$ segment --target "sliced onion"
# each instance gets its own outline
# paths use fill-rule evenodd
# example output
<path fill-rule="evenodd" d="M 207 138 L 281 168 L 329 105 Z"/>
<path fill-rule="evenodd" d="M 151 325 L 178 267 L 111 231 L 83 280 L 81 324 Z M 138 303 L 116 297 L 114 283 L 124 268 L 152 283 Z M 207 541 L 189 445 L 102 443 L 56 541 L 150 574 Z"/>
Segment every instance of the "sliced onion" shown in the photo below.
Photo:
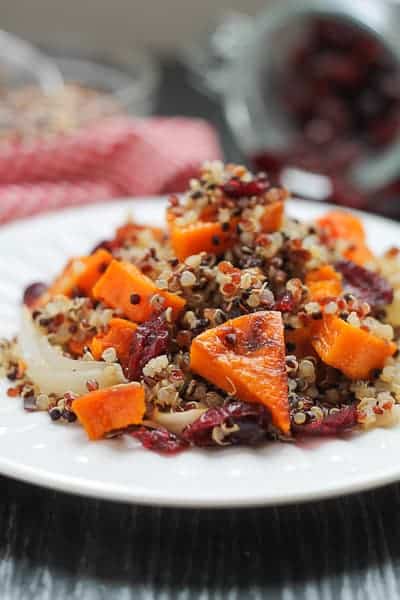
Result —
<path fill-rule="evenodd" d="M 41 333 L 35 325 L 28 309 L 24 307 L 22 315 L 21 329 L 18 341 L 22 356 L 27 366 L 27 374 L 43 393 L 49 393 L 63 394 L 68 391 L 81 395 L 87 392 L 86 381 L 91 380 L 96 380 L 100 388 L 118 384 L 126 381 L 120 365 L 96 361 L 87 361 L 70 359 L 62 355 L 59 349 L 51 345 L 46 336 Z"/>
<path fill-rule="evenodd" d="M 208 409 L 191 409 L 191 410 L 180 412 L 166 413 L 155 410 L 152 416 L 152 421 L 164 427 L 169 431 L 177 435 L 181 434 L 184 429 L 199 418 Z"/>

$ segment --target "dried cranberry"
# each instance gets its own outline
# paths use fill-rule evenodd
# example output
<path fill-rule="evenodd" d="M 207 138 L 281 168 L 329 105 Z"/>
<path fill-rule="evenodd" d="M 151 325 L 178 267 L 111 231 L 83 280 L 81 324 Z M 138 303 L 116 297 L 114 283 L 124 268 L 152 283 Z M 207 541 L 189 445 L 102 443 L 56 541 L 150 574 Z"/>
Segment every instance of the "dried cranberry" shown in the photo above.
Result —
<path fill-rule="evenodd" d="M 298 425 L 293 422 L 292 425 L 292 430 L 294 434 L 315 435 L 335 435 L 345 431 L 353 429 L 357 423 L 357 411 L 355 405 L 351 405 L 347 406 L 344 406 L 336 412 L 302 425 Z"/>
<path fill-rule="evenodd" d="M 236 401 L 221 407 L 209 409 L 204 413 L 194 422 L 185 429 L 182 435 L 183 439 L 198 446 L 211 446 L 217 444 L 212 438 L 213 428 L 224 424 L 227 426 L 238 425 L 240 429 L 226 435 L 225 440 L 231 444 L 243 444 L 254 445 L 266 440 L 267 430 L 271 422 L 269 412 L 261 405 L 252 405 Z"/>
<path fill-rule="evenodd" d="M 232 198 L 236 198 L 252 196 L 259 196 L 265 193 L 269 186 L 268 180 L 262 179 L 258 179 L 248 182 L 233 179 L 226 183 L 222 185 L 221 188 L 224 194 Z"/>
<path fill-rule="evenodd" d="M 152 429 L 148 429 L 144 427 L 141 427 L 129 434 L 140 441 L 144 448 L 164 454 L 175 454 L 186 449 L 189 444 L 164 428 Z"/>
<path fill-rule="evenodd" d="M 47 289 L 47 287 L 44 283 L 40 282 L 35 282 L 27 287 L 24 292 L 23 297 L 23 302 L 27 307 L 32 308 L 35 304 L 38 299 L 44 294 Z"/>
<path fill-rule="evenodd" d="M 292 294 L 289 290 L 283 293 L 283 294 L 276 302 L 274 308 L 276 310 L 283 312 L 291 312 L 294 310 L 295 306 L 295 302 Z"/>
<path fill-rule="evenodd" d="M 336 263 L 335 268 L 342 274 L 345 291 L 354 294 L 359 301 L 368 303 L 372 309 L 378 309 L 385 305 L 390 304 L 393 300 L 393 290 L 385 278 L 374 272 L 352 262 L 343 260 Z"/>
<path fill-rule="evenodd" d="M 126 373 L 129 380 L 138 380 L 142 374 L 143 367 L 152 359 L 163 354 L 167 351 L 169 340 L 169 329 L 165 317 L 161 315 L 139 325 L 133 335 Z"/>
<path fill-rule="evenodd" d="M 255 419 L 250 419 L 239 419 L 235 420 L 235 425 L 238 425 L 239 429 L 228 436 L 228 441 L 233 445 L 245 445 L 254 446 L 266 442 L 266 430 L 262 423 Z"/>

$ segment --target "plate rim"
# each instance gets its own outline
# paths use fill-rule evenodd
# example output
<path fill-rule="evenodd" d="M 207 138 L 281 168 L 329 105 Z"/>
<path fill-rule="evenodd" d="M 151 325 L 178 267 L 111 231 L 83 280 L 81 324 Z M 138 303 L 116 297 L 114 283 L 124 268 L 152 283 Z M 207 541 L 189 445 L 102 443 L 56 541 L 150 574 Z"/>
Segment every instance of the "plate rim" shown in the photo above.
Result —
<path fill-rule="evenodd" d="M 333 481 L 328 485 L 317 490 L 303 490 L 295 493 L 282 491 L 272 492 L 266 496 L 265 492 L 257 496 L 254 492 L 232 497 L 206 495 L 195 498 L 169 492 L 165 494 L 151 492 L 147 494 L 124 485 L 92 480 L 87 481 L 84 476 L 80 477 L 49 472 L 42 468 L 24 464 L 17 460 L 8 459 L 0 456 L 0 474 L 23 482 L 58 491 L 81 496 L 134 504 L 183 508 L 237 508 L 286 505 L 317 501 L 365 491 L 381 487 L 400 480 L 400 467 L 393 464 L 372 477 L 367 473 L 360 476 L 355 476 L 346 482 L 340 483 Z M 83 212 L 88 213 L 105 208 L 111 211 L 114 204 L 118 211 L 124 208 L 128 211 L 135 208 L 135 204 L 150 202 L 165 203 L 166 196 L 134 197 L 119 198 L 107 203 L 103 202 L 77 207 L 71 207 L 18 220 L 0 227 L 0 238 L 24 227 L 33 227 L 44 220 L 48 223 L 65 215 L 77 215 Z M 383 226 L 398 227 L 400 232 L 400 224 L 392 219 L 351 209 L 346 209 L 359 216 L 367 223 L 375 224 L 379 222 Z M 289 209 L 296 202 L 304 208 L 308 207 L 313 211 L 326 211 L 330 209 L 346 210 L 345 208 L 326 203 L 293 199 L 288 201 Z M 162 458 L 166 460 L 174 460 L 174 457 Z"/>

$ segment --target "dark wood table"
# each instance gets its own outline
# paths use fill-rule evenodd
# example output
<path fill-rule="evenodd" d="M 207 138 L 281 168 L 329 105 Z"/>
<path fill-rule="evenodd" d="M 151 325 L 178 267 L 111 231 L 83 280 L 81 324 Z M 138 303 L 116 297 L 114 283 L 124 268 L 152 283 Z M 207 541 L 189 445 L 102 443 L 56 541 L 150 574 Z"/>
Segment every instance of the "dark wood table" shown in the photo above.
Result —
<path fill-rule="evenodd" d="M 295 600 L 303 598 L 307 600 L 388 600 L 400 598 L 400 489 L 398 484 L 372 492 L 311 504 L 276 508 L 232 510 L 187 510 L 148 508 L 82 498 L 54 492 L 0 477 L 0 600 L 149 600 L 270 599 Z M 184 72 L 174 63 L 166 63 L 158 110 L 165 114 L 204 115 L 219 127 L 229 160 L 238 160 L 240 156 L 229 136 L 218 107 L 186 85 Z"/>

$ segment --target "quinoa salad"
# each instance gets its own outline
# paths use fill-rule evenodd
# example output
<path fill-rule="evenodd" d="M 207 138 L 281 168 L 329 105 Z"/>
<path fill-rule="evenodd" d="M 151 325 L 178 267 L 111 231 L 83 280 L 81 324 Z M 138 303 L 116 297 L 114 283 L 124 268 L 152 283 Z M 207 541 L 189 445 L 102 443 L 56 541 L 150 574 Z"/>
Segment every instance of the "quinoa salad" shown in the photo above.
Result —
<path fill-rule="evenodd" d="M 169 455 L 191 447 L 254 446 L 270 441 L 292 443 L 307 436 L 337 436 L 356 430 L 398 423 L 400 396 L 400 251 L 393 247 L 378 257 L 371 252 L 360 217 L 346 211 L 331 210 L 314 222 L 300 222 L 285 213 L 288 190 L 272 185 L 265 173 L 251 174 L 244 166 L 214 162 L 204 164 L 198 179 L 192 179 L 184 197 L 170 197 L 164 229 L 127 221 L 86 255 L 71 258 L 54 282 L 32 284 L 24 290 L 20 332 L 14 339 L 0 339 L 0 376 L 9 379 L 8 397 L 21 398 L 26 411 L 46 411 L 56 426 L 82 425 L 90 441 L 127 435 L 135 437 L 145 448 Z"/>

